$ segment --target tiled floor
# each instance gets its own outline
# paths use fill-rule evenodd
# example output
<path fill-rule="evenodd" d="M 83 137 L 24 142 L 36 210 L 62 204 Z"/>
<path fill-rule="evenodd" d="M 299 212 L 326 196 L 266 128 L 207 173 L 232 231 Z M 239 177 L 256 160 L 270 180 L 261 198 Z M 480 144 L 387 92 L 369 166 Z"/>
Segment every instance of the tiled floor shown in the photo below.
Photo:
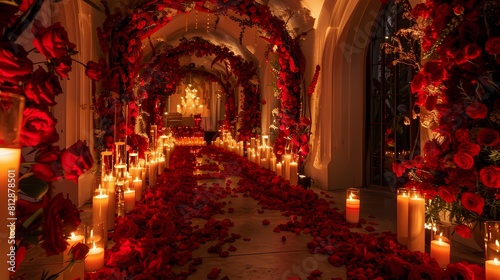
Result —
<path fill-rule="evenodd" d="M 285 279 L 289 275 L 294 275 L 306 279 L 311 271 L 317 269 L 323 272 L 322 279 L 329 279 L 333 277 L 346 277 L 345 269 L 335 267 L 329 264 L 324 255 L 312 254 L 308 252 L 306 245 L 311 238 L 309 235 L 286 232 L 277 233 L 273 232 L 275 226 L 287 220 L 279 211 L 266 210 L 262 213 L 261 208 L 253 198 L 240 196 L 236 197 L 228 197 L 223 199 L 234 209 L 234 213 L 227 212 L 214 218 L 220 219 L 227 218 L 235 223 L 230 232 L 242 234 L 242 238 L 231 244 L 224 245 L 224 250 L 232 244 L 237 250 L 230 253 L 228 257 L 223 258 L 207 252 L 209 246 L 215 245 L 216 241 L 203 244 L 200 249 L 193 252 L 194 257 L 203 257 L 203 263 L 198 267 L 198 271 L 187 279 L 207 279 L 207 274 L 214 268 L 221 268 L 221 273 L 219 279 L 226 275 L 231 279 Z M 376 216 L 369 219 L 379 223 L 375 227 L 378 232 L 389 230 L 396 231 L 396 196 L 388 192 L 364 188 L 361 192 L 361 217 Z M 27 279 L 37 279 L 43 268 L 55 271 L 58 267 L 56 263 L 60 261 L 57 257 L 49 258 L 44 258 L 42 252 L 34 250 L 23 265 L 21 271 L 27 274 Z M 465 261 L 482 264 L 483 260 L 478 248 L 472 248 L 461 244 L 462 240 L 455 238 L 452 244 L 452 261 Z M 339 209 L 345 209 L 345 189 L 325 192 L 330 195 Z M 82 219 L 88 219 L 91 205 L 87 204 L 83 208 Z M 239 178 L 233 176 L 231 186 L 234 187 Z M 193 223 L 203 225 L 206 220 L 193 220 Z M 268 219 L 271 224 L 266 226 L 262 224 L 262 219 Z M 321 192 L 321 190 L 313 187 L 314 191 Z M 354 230 L 365 231 L 360 228 Z M 249 242 L 242 239 L 249 238 Z M 472 242 L 470 246 L 476 246 Z M 284 236 L 286 241 L 281 240 Z"/>

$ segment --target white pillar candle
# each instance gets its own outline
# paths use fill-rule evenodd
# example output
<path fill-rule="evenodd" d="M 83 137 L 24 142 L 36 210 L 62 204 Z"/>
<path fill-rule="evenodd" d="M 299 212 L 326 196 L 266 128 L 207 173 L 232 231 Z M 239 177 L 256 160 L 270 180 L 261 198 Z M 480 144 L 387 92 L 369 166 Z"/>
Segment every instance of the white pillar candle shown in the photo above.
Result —
<path fill-rule="evenodd" d="M 290 168 L 291 156 L 289 155 L 285 155 L 284 157 L 283 172 L 283 176 L 286 180 L 290 180 Z"/>
<path fill-rule="evenodd" d="M 107 194 L 106 193 L 107 191 L 103 189 L 100 188 L 96 190 L 96 194 L 93 198 L 92 202 L 93 212 L 93 220 L 96 221 L 102 221 L 104 225 L 104 228 L 107 229 L 108 215 L 109 202 L 109 198 Z"/>
<path fill-rule="evenodd" d="M 398 189 L 397 200 L 397 239 L 399 243 L 403 245 L 407 245 L 408 233 L 408 202 L 409 194 L 407 189 Z"/>
<path fill-rule="evenodd" d="M 162 175 L 160 174 L 164 171 L 165 165 L 165 160 L 166 159 L 162 158 L 158 161 L 158 169 L 157 174 L 160 175 Z"/>
<path fill-rule="evenodd" d="M 446 268 L 450 261 L 450 244 L 444 242 L 440 239 L 438 240 L 431 240 L 430 256 L 436 259 L 441 268 Z"/>
<path fill-rule="evenodd" d="M 253 137 L 251 137 L 250 142 L 250 146 L 253 150 L 255 147 L 255 140 L 257 140 Z"/>
<path fill-rule="evenodd" d="M 269 163 L 270 169 L 275 172 L 276 172 L 276 159 L 275 157 L 271 157 Z"/>
<path fill-rule="evenodd" d="M 290 165 L 290 185 L 295 186 L 298 184 L 298 163 L 296 162 L 291 162 Z"/>
<path fill-rule="evenodd" d="M 135 191 L 135 199 L 136 201 L 140 201 L 142 198 L 142 180 L 141 180 L 137 178 L 134 180 L 132 185 Z"/>
<path fill-rule="evenodd" d="M 282 168 L 282 163 L 280 162 L 279 161 L 276 165 L 276 173 L 278 176 L 282 176 L 283 175 Z"/>
<path fill-rule="evenodd" d="M 349 188 L 346 192 L 346 221 L 349 223 L 353 224 L 357 224 L 359 221 L 360 202 L 359 193 L 359 189 L 355 188 Z"/>
<path fill-rule="evenodd" d="M 157 162 L 155 161 L 151 161 L 149 165 L 149 186 L 154 186 L 156 185 L 157 169 Z"/>
<path fill-rule="evenodd" d="M 126 189 L 128 190 L 124 191 L 124 208 L 126 212 L 132 212 L 135 206 L 135 191 L 130 189 Z"/>
<path fill-rule="evenodd" d="M 94 242 L 94 244 L 92 248 L 91 247 L 86 257 L 84 262 L 85 266 L 85 271 L 89 272 L 93 272 L 98 270 L 104 267 L 104 249 L 100 247 L 96 247 Z"/>
<path fill-rule="evenodd" d="M 260 161 L 260 167 L 264 168 L 268 168 L 268 163 L 266 159 L 264 158 L 263 157 Z"/>
<path fill-rule="evenodd" d="M 107 225 L 107 230 L 113 230 L 115 221 L 116 205 L 115 184 L 115 178 L 112 176 L 105 176 L 103 179 L 103 188 L 107 191 L 108 199 Z"/>
<path fill-rule="evenodd" d="M 485 280 L 496 280 L 500 279 L 500 262 L 496 258 L 492 260 L 486 260 L 485 262 L 485 266 L 486 276 Z"/>
<path fill-rule="evenodd" d="M 255 163 L 259 165 L 260 165 L 260 161 L 261 157 L 259 153 L 256 153 Z"/>
<path fill-rule="evenodd" d="M 425 252 L 425 230 L 424 226 L 425 220 L 425 201 L 423 197 L 416 191 L 411 191 L 408 204 L 408 242 L 407 246 L 409 251 L 418 251 Z"/>

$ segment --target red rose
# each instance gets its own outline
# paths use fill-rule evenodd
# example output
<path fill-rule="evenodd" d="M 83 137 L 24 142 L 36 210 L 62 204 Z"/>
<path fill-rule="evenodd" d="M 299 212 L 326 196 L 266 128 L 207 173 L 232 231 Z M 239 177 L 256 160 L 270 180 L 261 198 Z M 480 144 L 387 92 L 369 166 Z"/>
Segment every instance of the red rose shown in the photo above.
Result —
<path fill-rule="evenodd" d="M 44 109 L 39 109 L 31 107 L 27 107 L 23 112 L 23 119 L 20 137 L 21 144 L 26 147 L 31 146 L 39 146 L 48 145 L 55 142 L 59 140 L 59 135 L 57 134 L 55 126 L 57 122 L 50 112 Z"/>
<path fill-rule="evenodd" d="M 115 229 L 113 237 L 113 242 L 117 243 L 122 239 L 131 237 L 135 237 L 139 230 L 137 224 L 133 223 L 130 219 L 126 218 L 120 218 L 116 221 L 115 228 Z"/>
<path fill-rule="evenodd" d="M 140 253 L 141 258 L 145 258 L 154 250 L 156 246 L 156 242 L 154 238 L 141 238 L 141 239 L 137 241 L 134 245 L 134 249 Z"/>
<path fill-rule="evenodd" d="M 439 195 L 445 202 L 450 203 L 455 202 L 456 200 L 456 195 L 450 187 L 446 186 L 439 186 L 438 189 L 438 193 Z"/>
<path fill-rule="evenodd" d="M 462 262 L 457 263 L 449 263 L 445 271 L 446 275 L 445 279 L 484 279 L 484 273 L 484 269 L 483 269 L 479 267 L 480 272 L 474 267 L 472 266 L 478 266 L 476 265 L 470 265 L 466 263 L 460 263 Z M 479 273 L 475 273 L 477 270 Z M 480 274 L 483 274 L 481 278 Z"/>
<path fill-rule="evenodd" d="M 453 10 L 454 14 L 458 16 L 461 15 L 463 15 L 465 10 L 463 6 L 459 5 L 458 5 L 454 7 Z"/>
<path fill-rule="evenodd" d="M 35 176 L 40 179 L 50 182 L 55 181 L 61 179 L 64 175 L 62 167 L 60 160 L 60 156 L 61 152 L 58 146 L 50 146 L 44 149 L 36 156 L 35 161 L 36 163 L 33 165 L 32 170 Z"/>
<path fill-rule="evenodd" d="M 61 158 L 62 166 L 65 172 L 65 178 L 77 182 L 79 176 L 87 170 L 91 168 L 93 164 L 92 156 L 88 147 L 80 140 L 79 140 L 68 148 L 62 151 Z"/>
<path fill-rule="evenodd" d="M 483 214 L 483 210 L 485 203 L 485 202 L 483 198 L 477 194 L 470 192 L 465 192 L 464 194 L 463 192 L 461 199 L 461 203 L 464 207 L 466 209 L 470 211 L 475 212 L 479 215 Z"/>
<path fill-rule="evenodd" d="M 0 43 L 0 82 L 5 81 L 16 83 L 21 80 L 22 81 L 21 77 L 30 73 L 33 69 L 33 64 L 31 60 L 27 58 L 28 53 L 24 49 L 22 46 L 6 41 Z"/>
<path fill-rule="evenodd" d="M 434 279 L 442 279 L 443 273 L 442 269 L 438 267 L 434 267 L 428 264 L 423 263 L 425 264 L 415 265 L 414 265 L 411 270 L 408 277 L 409 280 L 415 280 Z"/>
<path fill-rule="evenodd" d="M 456 226 L 455 227 L 454 229 L 457 234 L 458 234 L 463 238 L 471 238 L 472 236 L 470 229 L 470 228 L 465 225 L 461 224 Z"/>
<path fill-rule="evenodd" d="M 408 276 L 412 267 L 413 266 L 409 263 L 398 257 L 394 256 L 388 256 L 387 260 L 385 263 L 386 267 L 385 269 L 387 272 L 387 276 L 390 276 L 398 278 L 407 279 Z"/>
<path fill-rule="evenodd" d="M 470 155 L 466 153 L 458 152 L 460 153 L 455 154 L 453 158 L 453 162 L 459 167 L 466 170 L 472 168 L 474 164 L 474 158 Z"/>
<path fill-rule="evenodd" d="M 44 235 L 44 239 L 41 246 L 46 252 L 47 256 L 56 255 L 66 250 L 68 244 L 64 238 L 64 236 L 68 236 L 81 222 L 78 208 L 68 198 L 64 198 L 62 193 L 58 193 L 43 209 L 43 219 L 42 228 Z"/>
<path fill-rule="evenodd" d="M 119 250 L 120 251 L 114 252 L 112 253 L 106 263 L 109 266 L 114 267 L 118 267 L 120 268 L 130 266 L 136 263 L 137 262 L 138 252 L 127 246 L 121 246 Z"/>
<path fill-rule="evenodd" d="M 70 258 L 71 258 L 76 261 L 80 261 L 84 260 L 89 251 L 89 247 L 86 245 L 79 242 L 78 244 L 73 245 L 69 252 Z"/>
<path fill-rule="evenodd" d="M 485 50 L 491 55 L 496 55 L 500 54 L 500 37 L 491 37 L 493 38 L 489 38 L 487 42 L 486 41 Z"/>
<path fill-rule="evenodd" d="M 474 43 L 475 44 L 470 44 L 465 47 L 464 49 L 467 59 L 471 60 L 476 58 L 481 55 L 482 50 L 481 49 L 478 45 Z"/>
<path fill-rule="evenodd" d="M 52 25 L 46 28 L 42 26 L 40 22 L 35 20 L 33 27 L 33 33 L 35 37 L 33 44 L 38 51 L 43 55 L 49 59 L 53 59 L 58 58 L 65 56 L 68 52 L 73 50 L 77 46 L 69 41 L 68 36 L 66 31 L 59 22 Z"/>
<path fill-rule="evenodd" d="M 69 56 L 65 56 L 65 57 L 60 58 L 53 61 L 52 62 L 51 64 L 56 74 L 61 78 L 68 78 L 68 74 L 72 69 L 71 64 L 72 66 L 72 60 Z"/>
<path fill-rule="evenodd" d="M 472 156 L 475 156 L 479 154 L 481 149 L 482 148 L 478 145 L 474 143 L 468 142 L 462 142 L 459 146 L 458 151 L 461 152 L 466 153 Z"/>
<path fill-rule="evenodd" d="M 479 132 L 477 136 L 477 143 L 481 145 L 484 145 L 492 147 L 500 143 L 500 135 L 498 131 L 492 129 L 486 128 L 482 128 Z"/>
<path fill-rule="evenodd" d="M 55 97 L 63 92 L 58 79 L 54 74 L 46 72 L 43 67 L 39 67 L 33 74 L 27 82 L 24 87 L 24 91 L 27 98 L 37 104 L 42 105 L 53 106 L 57 104 L 55 101 Z"/>
<path fill-rule="evenodd" d="M 486 117 L 488 112 L 488 108 L 483 103 L 479 102 L 472 102 L 466 109 L 466 114 L 470 116 L 473 119 L 482 119 Z"/>
<path fill-rule="evenodd" d="M 470 141 L 469 130 L 465 129 L 457 129 L 455 133 L 455 136 L 459 142 L 468 142 Z"/>
<path fill-rule="evenodd" d="M 412 93 L 418 92 L 419 91 L 429 84 L 429 82 L 425 76 L 419 72 L 418 74 L 413 77 L 411 84 L 411 89 Z"/>
<path fill-rule="evenodd" d="M 488 187 L 495 188 L 500 188 L 500 167 L 494 166 L 491 166 L 493 165 L 482 168 L 479 173 L 480 179 L 483 184 Z"/>
<path fill-rule="evenodd" d="M 401 177 L 405 171 L 406 169 L 402 164 L 396 163 L 392 163 L 392 169 L 394 173 L 395 173 L 397 177 Z"/>
<path fill-rule="evenodd" d="M 95 81 L 99 81 L 102 77 L 103 69 L 103 65 L 100 65 L 102 64 L 91 61 L 89 61 L 86 66 L 85 71 L 86 76 L 88 76 L 91 80 Z"/>

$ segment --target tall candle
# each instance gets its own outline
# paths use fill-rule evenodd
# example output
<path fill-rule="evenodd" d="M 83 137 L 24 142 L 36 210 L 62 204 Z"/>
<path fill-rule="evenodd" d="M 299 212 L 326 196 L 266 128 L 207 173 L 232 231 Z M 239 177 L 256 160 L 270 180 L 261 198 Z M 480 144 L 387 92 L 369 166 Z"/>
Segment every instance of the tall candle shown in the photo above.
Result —
<path fill-rule="evenodd" d="M 156 185 L 157 169 L 157 165 L 156 161 L 151 161 L 149 165 L 149 186 L 154 186 Z"/>
<path fill-rule="evenodd" d="M 290 185 L 294 186 L 298 184 L 298 163 L 296 162 L 291 162 L 290 165 Z"/>
<path fill-rule="evenodd" d="M 104 249 L 99 247 L 96 247 L 95 242 L 92 248 L 91 247 L 86 257 L 84 262 L 85 266 L 85 271 L 89 272 L 93 272 L 98 270 L 104 267 Z"/>
<path fill-rule="evenodd" d="M 346 220 L 348 223 L 357 224 L 359 221 L 360 201 L 359 196 L 359 189 L 355 188 L 348 188 L 346 194 Z"/>
<path fill-rule="evenodd" d="M 272 171 L 276 171 L 276 159 L 275 157 L 271 157 L 269 162 L 270 168 Z"/>
<path fill-rule="evenodd" d="M 276 165 L 276 173 L 278 176 L 282 176 L 283 175 L 282 170 L 282 163 L 280 162 L 279 161 Z"/>
<path fill-rule="evenodd" d="M 260 167 L 264 168 L 268 168 L 268 163 L 266 159 L 264 158 L 263 157 L 260 161 Z"/>
<path fill-rule="evenodd" d="M 135 199 L 136 201 L 140 201 L 142 197 L 142 180 L 141 180 L 137 178 L 133 181 L 132 187 L 133 186 L 135 190 L 135 195 L 136 195 Z"/>
<path fill-rule="evenodd" d="M 128 190 L 124 191 L 124 207 L 126 212 L 132 212 L 135 206 L 135 191 L 130 189 L 126 189 Z"/>
<path fill-rule="evenodd" d="M 95 192 L 97 193 L 93 198 L 92 202 L 93 210 L 93 218 L 95 221 L 99 220 L 103 222 L 105 230 L 106 228 L 107 230 L 108 212 L 109 202 L 109 198 L 107 194 L 105 194 L 106 192 L 107 191 L 100 188 Z"/>
<path fill-rule="evenodd" d="M 397 239 L 399 243 L 403 245 L 407 245 L 408 233 L 408 199 L 409 195 L 407 189 L 398 189 L 397 202 Z"/>
<path fill-rule="evenodd" d="M 63 279 L 66 280 L 72 280 L 79 277 L 83 280 L 84 274 L 84 263 L 82 262 L 75 262 L 72 268 L 68 269 L 63 272 Z M 68 262 L 69 260 L 69 253 L 71 249 L 75 244 L 84 242 L 84 236 L 79 234 L 71 233 L 71 236 L 66 240 L 69 244 L 67 248 L 64 253 L 63 259 L 64 263 Z"/>
<path fill-rule="evenodd" d="M 425 252 L 425 230 L 424 226 L 425 220 L 425 202 L 418 192 L 412 191 L 410 194 L 408 205 L 408 241 L 407 246 L 409 251 L 418 251 Z"/>
<path fill-rule="evenodd" d="M 440 239 L 438 240 L 431 240 L 430 256 L 436 259 L 441 268 L 446 268 L 450 261 L 450 244 L 444 242 Z"/>
<path fill-rule="evenodd" d="M 114 230 L 115 216 L 116 197 L 115 192 L 115 178 L 112 176 L 105 176 L 103 180 L 103 187 L 107 190 L 108 198 L 108 202 L 107 223 L 107 230 Z"/>
<path fill-rule="evenodd" d="M 285 155 L 284 157 L 283 174 L 284 174 L 283 176 L 286 180 L 290 180 L 290 166 L 291 156 L 289 155 Z"/>
<path fill-rule="evenodd" d="M 500 279 L 500 262 L 496 258 L 492 260 L 486 260 L 485 262 L 486 280 L 496 280 Z"/>

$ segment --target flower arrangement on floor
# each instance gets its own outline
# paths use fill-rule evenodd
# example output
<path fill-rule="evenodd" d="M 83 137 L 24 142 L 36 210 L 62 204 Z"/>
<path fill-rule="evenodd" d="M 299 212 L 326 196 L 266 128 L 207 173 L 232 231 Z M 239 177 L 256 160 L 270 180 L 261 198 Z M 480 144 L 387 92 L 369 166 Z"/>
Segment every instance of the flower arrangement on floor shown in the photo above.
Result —
<path fill-rule="evenodd" d="M 439 0 L 426 2 L 415 6 L 411 13 L 416 22 L 413 34 L 419 35 L 423 56 L 426 61 L 413 78 L 411 89 L 417 99 L 416 104 L 426 109 L 430 115 L 438 116 L 432 129 L 434 137 L 423 145 L 423 155 L 396 165 L 392 168 L 399 177 L 409 170 L 409 180 L 407 187 L 421 189 L 429 200 L 427 204 L 427 218 L 430 223 L 445 218 L 456 224 L 455 231 L 463 237 L 470 237 L 474 224 L 489 220 L 500 220 L 500 2 L 488 0 L 450 1 Z"/>
<path fill-rule="evenodd" d="M 68 245 L 65 240 L 80 223 L 79 211 L 73 203 L 61 193 L 51 194 L 50 183 L 63 178 L 76 181 L 81 174 L 92 167 L 93 163 L 90 151 L 83 141 L 79 141 L 64 150 L 54 144 L 60 139 L 56 129 L 57 121 L 51 113 L 51 108 L 56 105 L 55 97 L 63 93 L 59 80 L 67 77 L 71 69 L 73 60 L 71 56 L 77 54 L 76 45 L 69 41 L 66 30 L 58 22 L 46 27 L 34 18 L 44 1 L 34 1 L 29 5 L 16 6 L 13 2 L 0 2 L 0 90 L 23 95 L 26 99 L 20 136 L 20 141 L 24 151 L 21 161 L 21 177 L 19 181 L 19 199 L 17 203 L 16 214 L 17 219 L 16 230 L 17 266 L 22 262 L 27 248 L 40 244 L 48 256 L 56 255 L 65 251 Z M 32 21 L 33 45 L 25 46 L 16 43 L 18 39 Z M 34 63 L 29 56 L 33 52 L 39 53 L 42 61 Z M 89 62 L 86 67 L 86 72 L 93 77 L 94 66 Z M 34 47 L 26 52 L 25 47 Z"/>

